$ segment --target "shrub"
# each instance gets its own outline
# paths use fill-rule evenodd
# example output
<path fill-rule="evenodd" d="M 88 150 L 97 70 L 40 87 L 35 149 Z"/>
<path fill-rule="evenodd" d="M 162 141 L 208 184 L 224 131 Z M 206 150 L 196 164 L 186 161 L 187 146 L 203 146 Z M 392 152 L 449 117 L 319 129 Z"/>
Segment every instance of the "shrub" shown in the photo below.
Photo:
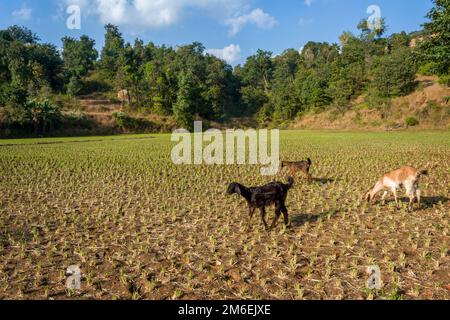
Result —
<path fill-rule="evenodd" d="M 154 129 L 154 127 L 153 123 L 145 119 L 139 118 L 134 118 L 122 112 L 114 112 L 113 116 L 116 122 L 116 125 L 122 130 L 130 132 L 141 131 L 150 131 L 150 130 Z"/>
<path fill-rule="evenodd" d="M 446 74 L 448 75 L 441 75 L 439 78 L 439 83 L 446 86 L 450 86 L 450 74 Z"/>
<path fill-rule="evenodd" d="M 425 76 L 430 76 L 435 74 L 436 72 L 436 64 L 432 62 L 429 62 L 419 67 L 418 73 Z"/>
<path fill-rule="evenodd" d="M 2 114 L 1 126 L 9 132 L 14 135 L 44 135 L 50 132 L 61 124 L 62 116 L 60 107 L 51 103 L 49 100 L 37 101 L 39 100 L 31 100 L 26 102 L 23 106 L 13 105 L 9 105 L 4 108 Z"/>
<path fill-rule="evenodd" d="M 84 78 L 82 82 L 82 86 L 79 92 L 80 95 L 87 95 L 102 92 L 102 93 L 109 92 L 113 90 L 112 86 L 108 83 L 108 81 L 103 73 L 99 72 L 93 72 L 93 73 L 88 76 L 89 77 Z M 114 97 L 116 97 L 115 94 Z"/>
<path fill-rule="evenodd" d="M 358 111 L 357 111 L 355 116 L 353 120 L 354 123 L 359 125 L 360 124 L 362 123 L 362 117 L 360 112 Z"/>
<path fill-rule="evenodd" d="M 94 120 L 87 116 L 87 115 L 79 113 L 68 113 L 64 115 L 63 119 L 63 123 L 64 127 L 69 128 L 90 129 L 91 129 L 95 128 L 96 124 Z"/>
<path fill-rule="evenodd" d="M 413 127 L 419 125 L 419 120 L 417 118 L 413 117 L 408 117 L 405 121 L 406 125 L 409 127 Z"/>
<path fill-rule="evenodd" d="M 367 94 L 365 98 L 365 102 L 369 109 L 384 110 L 390 110 L 392 106 L 391 105 L 391 99 L 392 98 L 379 96 L 375 88 L 371 87 L 370 89 L 369 87 Z"/>
<path fill-rule="evenodd" d="M 70 96 L 74 96 L 78 95 L 82 88 L 82 83 L 80 79 L 78 77 L 74 76 L 72 77 L 71 77 L 69 82 L 67 85 L 67 92 Z"/>

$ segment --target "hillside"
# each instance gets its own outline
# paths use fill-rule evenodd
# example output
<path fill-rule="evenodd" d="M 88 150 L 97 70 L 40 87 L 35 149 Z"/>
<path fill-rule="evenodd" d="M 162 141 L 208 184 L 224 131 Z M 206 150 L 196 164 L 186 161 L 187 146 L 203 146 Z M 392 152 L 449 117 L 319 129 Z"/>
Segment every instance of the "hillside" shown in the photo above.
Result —
<path fill-rule="evenodd" d="M 408 128 L 406 121 L 409 118 L 414 118 L 418 120 L 418 124 L 413 128 L 422 129 L 450 129 L 450 88 L 439 84 L 436 77 L 430 76 L 419 76 L 417 79 L 417 89 L 412 93 L 406 96 L 393 99 L 389 108 L 381 109 L 370 109 L 365 102 L 365 97 L 361 96 L 357 100 L 352 102 L 352 106 L 348 111 L 343 114 L 332 109 L 324 112 L 315 114 L 311 113 L 305 115 L 293 122 L 289 127 L 295 129 L 336 129 L 340 130 L 344 129 L 359 130 L 363 129 L 380 130 L 399 130 Z"/>
<path fill-rule="evenodd" d="M 354 101 L 351 108 L 343 114 L 332 109 L 319 113 L 310 113 L 284 125 L 291 129 L 318 129 L 341 130 L 400 130 L 407 129 L 406 118 L 416 118 L 419 123 L 413 128 L 422 129 L 450 129 L 450 107 L 449 103 L 450 93 L 450 88 L 439 84 L 436 77 L 428 76 L 419 76 L 417 80 L 417 89 L 412 93 L 406 96 L 393 99 L 390 108 L 380 109 L 372 109 L 368 107 L 363 96 Z M 94 95 L 79 97 L 77 110 L 96 124 L 91 127 L 93 131 L 118 133 L 149 132 L 169 132 L 177 128 L 175 119 L 169 116 L 165 117 L 145 113 L 124 111 L 130 118 L 141 120 L 145 123 L 139 127 L 121 127 L 113 114 L 123 111 L 120 103 L 108 99 L 101 95 Z M 258 126 L 258 122 L 250 118 L 235 118 L 226 123 L 211 123 L 210 125 L 217 128 L 236 127 L 246 128 Z M 64 111 L 68 113 L 74 111 L 69 109 Z"/>

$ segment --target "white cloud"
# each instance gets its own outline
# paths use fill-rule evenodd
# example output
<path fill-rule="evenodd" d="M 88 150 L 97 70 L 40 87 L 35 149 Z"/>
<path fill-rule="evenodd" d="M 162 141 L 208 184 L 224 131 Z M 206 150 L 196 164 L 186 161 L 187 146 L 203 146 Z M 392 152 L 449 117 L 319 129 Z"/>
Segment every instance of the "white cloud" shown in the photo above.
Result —
<path fill-rule="evenodd" d="M 227 63 L 232 64 L 238 61 L 241 57 L 241 49 L 239 45 L 232 44 L 222 49 L 209 49 L 204 51 L 209 54 L 210 54 L 226 61 Z"/>
<path fill-rule="evenodd" d="M 152 28 L 172 26 L 180 21 L 186 16 L 193 13 L 200 13 L 212 18 L 231 27 L 230 34 L 234 35 L 240 31 L 246 24 L 252 23 L 261 28 L 271 28 L 276 24 L 276 20 L 259 8 L 250 12 L 252 0 L 96 0 L 92 1 L 82 0 L 58 0 L 67 6 L 75 4 L 81 7 L 83 15 L 97 15 L 102 23 L 113 23 L 121 26 L 144 27 L 150 27 Z"/>
<path fill-rule="evenodd" d="M 307 6 L 311 6 L 311 5 L 313 1 L 314 0 L 304 0 L 304 2 Z"/>
<path fill-rule="evenodd" d="M 178 22 L 189 12 L 193 10 L 202 11 L 213 17 L 223 20 L 235 13 L 247 9 L 251 0 L 96 0 L 92 1 L 82 0 L 60 0 L 66 5 L 70 5 L 75 4 L 80 6 L 85 14 L 94 14 L 98 15 L 103 23 L 114 23 L 120 25 L 142 26 L 149 27 L 161 27 L 173 25 Z"/>
<path fill-rule="evenodd" d="M 24 5 L 20 8 L 22 9 L 15 10 L 12 12 L 12 16 L 17 19 L 24 20 L 28 20 L 31 18 L 33 10 L 26 5 Z"/>
<path fill-rule="evenodd" d="M 226 22 L 226 25 L 230 26 L 230 35 L 233 36 L 237 34 L 245 25 L 250 23 L 255 24 L 260 28 L 265 29 L 270 29 L 274 27 L 278 22 L 273 17 L 266 13 L 262 9 L 258 8 L 252 11 L 252 12 L 228 19 Z"/>

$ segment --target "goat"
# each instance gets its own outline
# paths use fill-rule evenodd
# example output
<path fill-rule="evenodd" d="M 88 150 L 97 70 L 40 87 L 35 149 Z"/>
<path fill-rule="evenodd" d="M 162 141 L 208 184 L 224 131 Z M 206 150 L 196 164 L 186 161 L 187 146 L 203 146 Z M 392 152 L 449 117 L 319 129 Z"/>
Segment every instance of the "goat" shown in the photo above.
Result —
<path fill-rule="evenodd" d="M 418 206 L 420 209 L 421 201 L 421 191 L 419 185 L 420 176 L 428 175 L 428 170 L 419 171 L 413 167 L 405 166 L 383 175 L 373 188 L 366 193 L 364 198 L 369 202 L 373 203 L 376 196 L 379 192 L 384 190 L 384 193 L 382 197 L 382 203 L 385 204 L 385 199 L 388 193 L 387 188 L 394 194 L 397 209 L 399 209 L 399 203 L 396 190 L 404 186 L 409 199 L 409 208 L 411 211 L 415 197 L 417 197 Z"/>
<path fill-rule="evenodd" d="M 273 230 L 282 212 L 283 213 L 285 225 L 288 226 L 289 222 L 288 212 L 285 203 L 289 189 L 291 189 L 294 183 L 294 179 L 289 176 L 287 185 L 280 182 L 273 182 L 264 186 L 248 188 L 238 183 L 231 183 L 228 188 L 227 193 L 228 195 L 236 194 L 240 195 L 248 202 L 249 212 L 248 229 L 249 228 L 256 208 L 260 210 L 262 221 L 266 230 L 269 231 Z M 266 214 L 265 207 L 273 204 L 275 205 L 275 217 L 269 229 L 265 218 Z"/>
<path fill-rule="evenodd" d="M 119 100 L 121 103 L 121 108 L 123 109 L 124 106 L 130 104 L 131 100 L 130 92 L 128 90 L 124 89 L 119 91 L 117 96 Z"/>
<path fill-rule="evenodd" d="M 291 175 L 294 175 L 299 171 L 303 172 L 307 177 L 309 183 L 313 182 L 312 181 L 312 175 L 310 174 L 310 170 L 312 163 L 311 159 L 309 158 L 305 161 L 294 162 L 286 161 L 282 161 L 281 168 L 287 167 L 289 170 Z"/>

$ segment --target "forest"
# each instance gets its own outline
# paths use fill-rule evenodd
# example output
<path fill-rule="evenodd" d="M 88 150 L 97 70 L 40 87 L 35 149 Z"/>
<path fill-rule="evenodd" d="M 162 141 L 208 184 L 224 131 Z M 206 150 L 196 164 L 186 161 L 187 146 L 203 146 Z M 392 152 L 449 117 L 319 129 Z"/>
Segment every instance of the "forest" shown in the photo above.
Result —
<path fill-rule="evenodd" d="M 88 120 L 65 114 L 62 110 L 76 101 L 77 97 L 100 93 L 114 99 L 118 91 L 126 89 L 131 97 L 126 111 L 132 113 L 149 113 L 173 118 L 177 125 L 190 129 L 195 119 L 223 122 L 231 118 L 249 117 L 257 120 L 260 125 L 277 125 L 291 121 L 305 112 L 319 112 L 332 108 L 345 113 L 353 100 L 363 95 L 368 108 L 385 108 L 393 98 L 406 95 L 415 90 L 417 74 L 438 76 L 441 84 L 450 86 L 450 0 L 433 0 L 434 5 L 422 30 L 412 33 L 402 32 L 388 35 L 388 22 L 383 19 L 377 28 L 370 28 L 367 20 L 362 19 L 358 25 L 359 33 L 343 32 L 339 38 L 339 43 L 308 42 L 301 50 L 289 49 L 278 55 L 262 50 L 247 58 L 246 62 L 233 68 L 224 61 L 206 53 L 203 44 L 196 42 L 178 47 L 160 46 L 137 39 L 132 43 L 126 43 L 117 25 L 105 25 L 104 47 L 98 53 L 95 42 L 87 34 L 79 38 L 63 37 L 60 50 L 56 45 L 42 42 L 32 30 L 16 25 L 0 31 L 0 135 L 4 137 L 16 135 L 46 135 L 56 128 Z"/>

